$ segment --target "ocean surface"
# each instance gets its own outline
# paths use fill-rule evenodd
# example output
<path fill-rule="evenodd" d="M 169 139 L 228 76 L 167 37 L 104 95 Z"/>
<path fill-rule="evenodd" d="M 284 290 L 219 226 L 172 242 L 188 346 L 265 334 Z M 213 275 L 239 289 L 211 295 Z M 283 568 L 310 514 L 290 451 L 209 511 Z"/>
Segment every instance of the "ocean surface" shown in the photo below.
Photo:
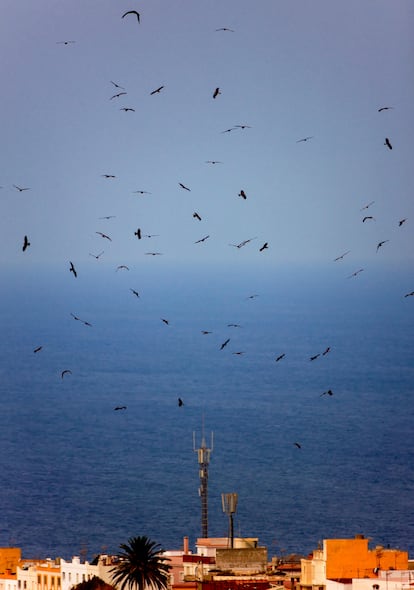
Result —
<path fill-rule="evenodd" d="M 308 554 L 323 538 L 347 538 L 362 533 L 374 544 L 414 551 L 414 297 L 403 297 L 414 289 L 414 276 L 394 268 L 373 268 L 351 277 L 353 269 L 337 264 L 324 268 L 262 270 L 165 268 L 161 265 L 135 274 L 100 265 L 75 280 L 66 269 L 5 269 L 0 287 L 0 546 L 21 546 L 24 557 L 70 557 L 81 554 L 90 560 L 99 552 L 114 552 L 131 536 L 145 534 L 167 549 L 179 549 L 186 534 L 192 549 L 201 533 L 201 509 L 196 448 L 204 432 L 207 446 L 212 446 L 208 495 L 209 536 L 227 536 L 229 522 L 221 507 L 221 492 L 238 492 L 238 505 L 234 520 L 235 535 L 259 538 L 271 555 Z"/>

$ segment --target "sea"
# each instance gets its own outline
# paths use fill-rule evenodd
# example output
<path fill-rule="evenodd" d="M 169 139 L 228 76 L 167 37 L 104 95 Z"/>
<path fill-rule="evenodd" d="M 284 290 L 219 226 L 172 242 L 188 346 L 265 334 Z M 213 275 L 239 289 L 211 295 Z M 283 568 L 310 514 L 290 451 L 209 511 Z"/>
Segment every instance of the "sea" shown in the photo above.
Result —
<path fill-rule="evenodd" d="M 202 535 L 200 485 L 197 449 L 203 442 L 211 449 L 208 476 L 208 536 L 219 537 L 229 534 L 229 518 L 222 508 L 221 493 L 238 493 L 238 503 L 233 519 L 235 536 L 258 538 L 270 556 L 307 555 L 324 539 L 365 535 L 373 546 L 391 547 L 414 553 L 414 300 L 414 274 L 395 266 L 369 268 L 355 275 L 341 263 L 323 266 L 265 268 L 158 266 L 133 273 L 100 264 L 75 279 L 66 268 L 5 268 L 0 287 L 0 546 L 19 546 L 25 558 L 82 556 L 90 561 L 98 553 L 115 552 L 133 536 L 146 535 L 167 550 L 180 549 L 187 535 L 192 549 Z"/>

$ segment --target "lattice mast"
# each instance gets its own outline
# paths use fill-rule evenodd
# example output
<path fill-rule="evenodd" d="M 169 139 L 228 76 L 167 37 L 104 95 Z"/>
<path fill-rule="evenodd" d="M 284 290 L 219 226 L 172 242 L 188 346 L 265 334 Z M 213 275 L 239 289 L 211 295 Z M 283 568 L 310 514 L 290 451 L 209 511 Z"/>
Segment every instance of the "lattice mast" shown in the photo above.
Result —
<path fill-rule="evenodd" d="M 201 520 L 202 538 L 208 538 L 208 468 L 210 460 L 210 456 L 213 450 L 213 433 L 211 433 L 211 441 L 210 448 L 207 447 L 204 434 L 204 425 L 203 423 L 201 443 L 200 448 L 196 448 L 195 435 L 193 431 L 193 450 L 198 454 L 199 474 L 200 482 L 199 491 L 199 495 L 201 499 Z"/>

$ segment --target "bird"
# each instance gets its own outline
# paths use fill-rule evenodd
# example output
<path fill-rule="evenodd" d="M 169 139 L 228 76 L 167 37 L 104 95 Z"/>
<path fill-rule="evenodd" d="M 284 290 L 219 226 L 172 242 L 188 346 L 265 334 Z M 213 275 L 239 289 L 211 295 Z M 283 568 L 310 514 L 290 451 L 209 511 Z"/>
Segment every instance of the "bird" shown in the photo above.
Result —
<path fill-rule="evenodd" d="M 364 219 L 363 217 L 362 221 L 364 224 L 367 220 L 371 220 L 375 221 L 375 218 L 372 216 L 364 216 Z"/>
<path fill-rule="evenodd" d="M 334 259 L 334 262 L 341 260 L 348 254 L 351 252 L 349 250 L 345 252 Z"/>
<path fill-rule="evenodd" d="M 138 239 L 141 239 L 142 237 L 141 233 L 141 229 L 139 227 L 134 233 L 134 235 L 136 235 Z"/>
<path fill-rule="evenodd" d="M 163 88 L 164 90 L 164 86 L 161 86 L 159 87 L 151 92 L 150 91 L 150 95 L 153 95 L 157 93 L 160 93 Z"/>
<path fill-rule="evenodd" d="M 285 357 L 285 353 L 281 353 L 283 354 L 278 355 L 275 360 L 275 362 L 279 362 L 281 360 Z"/>
<path fill-rule="evenodd" d="M 125 90 L 125 88 L 123 87 L 111 80 L 110 83 L 114 85 L 117 89 L 118 88 L 122 90 Z"/>
<path fill-rule="evenodd" d="M 84 320 L 83 320 L 77 316 L 72 313 L 69 314 L 75 319 L 73 320 L 79 321 L 85 325 L 91 327 L 92 327 L 92 324 Z"/>
<path fill-rule="evenodd" d="M 320 353 L 317 353 L 317 354 L 310 357 L 309 360 L 312 361 L 316 360 L 320 355 Z"/>
<path fill-rule="evenodd" d="M 357 276 L 359 273 L 363 272 L 364 269 L 362 268 L 354 272 L 350 275 L 347 277 L 350 278 Z"/>
<path fill-rule="evenodd" d="M 383 246 L 383 244 L 387 243 L 388 242 L 390 241 L 388 240 L 384 240 L 380 242 L 379 242 L 376 249 L 377 253 L 379 249 L 379 248 Z"/>
<path fill-rule="evenodd" d="M 135 290 L 131 288 L 130 287 L 130 291 L 138 298 L 140 297 L 139 293 Z"/>
<path fill-rule="evenodd" d="M 216 32 L 221 31 L 231 32 L 235 32 L 234 30 L 226 27 L 222 27 L 220 28 L 219 28 L 215 30 Z"/>
<path fill-rule="evenodd" d="M 121 18 L 123 18 L 128 15 L 131 14 L 135 14 L 137 18 L 139 24 L 140 22 L 140 15 L 137 11 L 133 10 L 129 10 L 123 14 Z"/>
<path fill-rule="evenodd" d="M 102 252 L 101 252 L 98 254 L 97 255 L 90 253 L 88 254 L 98 260 L 100 257 L 104 252 L 103 250 Z"/>
<path fill-rule="evenodd" d="M 146 252 L 145 255 L 158 256 L 162 255 L 162 253 L 158 252 Z"/>
<path fill-rule="evenodd" d="M 178 406 L 181 407 L 185 404 L 184 403 L 183 401 L 179 396 L 178 401 Z"/>
<path fill-rule="evenodd" d="M 114 411 L 125 410 L 127 409 L 127 406 L 123 405 L 125 406 L 118 406 L 114 407 Z"/>
<path fill-rule="evenodd" d="M 375 201 L 373 200 L 371 201 L 360 209 L 362 211 L 369 208 L 371 205 L 375 203 Z"/>
<path fill-rule="evenodd" d="M 62 44 L 66 45 L 71 44 L 73 44 L 77 41 L 72 40 L 69 40 L 65 41 L 59 41 L 55 43 L 58 44 Z"/>
<path fill-rule="evenodd" d="M 70 264 L 70 268 L 69 271 L 72 272 L 75 278 L 77 277 L 77 272 L 72 262 L 70 261 L 69 260 Z"/>
<path fill-rule="evenodd" d="M 227 324 L 227 328 L 228 327 L 240 328 L 241 326 L 240 324 L 234 323 L 231 323 Z"/>
<path fill-rule="evenodd" d="M 204 335 L 211 334 L 212 332 L 207 330 L 203 330 L 200 332 Z"/>
<path fill-rule="evenodd" d="M 132 111 L 130 112 L 135 112 L 135 109 L 130 107 L 123 107 L 119 109 L 125 112 Z"/>
<path fill-rule="evenodd" d="M 387 107 L 382 107 L 378 109 L 378 112 L 381 112 L 386 110 L 390 110 L 394 108 L 395 107 L 389 107 L 385 106 Z"/>
<path fill-rule="evenodd" d="M 390 149 L 391 150 L 393 149 L 392 144 L 391 145 L 390 141 L 388 137 L 386 137 L 384 143 L 384 145 Z"/>
<path fill-rule="evenodd" d="M 229 128 L 221 132 L 222 133 L 228 133 L 236 129 L 236 127 L 231 127 L 233 128 Z"/>
<path fill-rule="evenodd" d="M 399 227 L 400 227 L 405 223 L 406 219 L 407 218 L 405 218 L 401 219 L 398 223 Z"/>
<path fill-rule="evenodd" d="M 243 351 L 238 351 L 231 353 L 234 355 L 238 355 L 240 356 L 246 353 Z"/>
<path fill-rule="evenodd" d="M 230 338 L 229 338 L 223 342 L 220 347 L 220 350 L 224 349 L 230 341 Z"/>
<path fill-rule="evenodd" d="M 119 270 L 128 270 L 128 271 L 130 270 L 128 266 L 124 265 L 119 265 L 116 270 L 118 271 Z"/>
<path fill-rule="evenodd" d="M 265 242 L 261 248 L 258 250 L 261 252 L 265 250 L 266 249 L 268 249 L 268 242 Z"/>
<path fill-rule="evenodd" d="M 245 129 L 247 128 L 251 128 L 251 126 L 246 124 L 239 124 L 234 126 L 236 127 L 235 128 Z"/>
<path fill-rule="evenodd" d="M 63 379 L 66 374 L 72 374 L 71 370 L 67 369 L 65 371 L 64 369 L 61 373 L 61 378 Z"/>
<path fill-rule="evenodd" d="M 41 351 L 43 347 L 44 346 L 40 346 L 36 347 L 33 351 L 33 353 L 37 353 Z"/>
<path fill-rule="evenodd" d="M 179 186 L 183 189 L 189 191 L 190 191 L 192 190 L 183 184 L 184 183 L 179 182 Z"/>
<path fill-rule="evenodd" d="M 25 235 L 23 244 L 22 251 L 25 252 L 27 248 L 31 245 L 28 239 L 27 235 Z"/>
<path fill-rule="evenodd" d="M 205 236 L 204 237 L 200 239 L 193 243 L 195 243 L 195 244 L 203 242 L 209 238 L 211 236 L 207 235 Z"/>
<path fill-rule="evenodd" d="M 25 191 L 30 190 L 30 187 L 22 187 L 15 185 L 12 186 L 17 189 L 20 193 L 21 192 Z"/>
<path fill-rule="evenodd" d="M 407 293 L 403 296 L 406 298 L 407 297 L 414 296 L 414 291 Z"/>
<path fill-rule="evenodd" d="M 167 325 L 169 325 L 169 320 L 162 318 L 161 317 L 162 322 L 166 324 Z"/>
<path fill-rule="evenodd" d="M 302 447 L 300 446 L 302 445 L 297 442 L 294 443 L 294 444 L 297 448 L 301 449 Z"/>
<path fill-rule="evenodd" d="M 102 237 L 102 238 L 107 239 L 110 241 L 112 241 L 112 239 L 107 235 L 101 232 L 98 231 L 94 232 Z"/>
<path fill-rule="evenodd" d="M 107 220 L 117 217 L 114 215 L 107 215 L 109 216 L 105 216 L 99 217 L 99 219 L 103 219 Z"/>
<path fill-rule="evenodd" d="M 199 220 L 200 222 L 201 220 L 201 216 L 196 212 L 193 213 L 193 218 L 195 218 Z"/>
<path fill-rule="evenodd" d="M 238 244 L 228 244 L 231 246 L 237 247 L 239 249 L 244 246 L 248 243 L 257 238 L 252 238 L 243 241 Z"/>
<path fill-rule="evenodd" d="M 259 296 L 258 294 L 251 294 L 253 295 L 249 295 L 246 299 L 253 299 Z"/>
<path fill-rule="evenodd" d="M 224 162 L 213 160 L 209 160 L 207 161 L 206 162 L 206 163 L 211 164 L 219 164 Z"/>
<path fill-rule="evenodd" d="M 323 356 L 325 356 L 330 352 L 331 348 L 328 346 L 322 353 Z"/>
<path fill-rule="evenodd" d="M 120 98 L 119 97 L 127 94 L 128 93 L 124 91 L 119 93 L 112 95 L 114 96 L 111 96 L 109 100 L 112 100 L 116 98 Z"/>
<path fill-rule="evenodd" d="M 132 192 L 134 193 L 132 194 L 153 194 L 149 192 L 144 190 L 137 190 Z"/>
<path fill-rule="evenodd" d="M 296 143 L 303 142 L 305 142 L 313 138 L 315 136 L 309 136 L 302 138 L 296 141 Z"/>
<path fill-rule="evenodd" d="M 319 395 L 322 396 L 327 395 L 331 396 L 333 395 L 333 391 L 330 389 L 326 391 Z"/>
<path fill-rule="evenodd" d="M 115 175 L 111 174 L 102 174 L 101 176 L 108 179 L 115 179 L 116 177 Z"/>
<path fill-rule="evenodd" d="M 247 196 L 244 190 L 243 189 L 238 193 L 238 197 L 239 196 L 246 200 L 247 198 Z"/>
<path fill-rule="evenodd" d="M 221 92 L 219 88 L 220 87 L 217 87 L 214 92 L 213 95 L 213 99 L 215 99 L 220 93 L 221 95 Z"/>

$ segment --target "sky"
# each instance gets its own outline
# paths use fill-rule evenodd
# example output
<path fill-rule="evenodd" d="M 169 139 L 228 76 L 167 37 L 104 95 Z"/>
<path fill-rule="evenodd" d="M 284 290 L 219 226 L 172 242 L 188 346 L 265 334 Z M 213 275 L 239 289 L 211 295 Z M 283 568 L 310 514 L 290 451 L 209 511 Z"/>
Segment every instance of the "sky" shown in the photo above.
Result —
<path fill-rule="evenodd" d="M 150 0 L 3 0 L 0 30 L 2 97 L 1 104 L 2 154 L 0 170 L 0 262 L 3 268 L 59 266 L 67 271 L 71 260 L 82 272 L 95 263 L 141 267 L 176 265 L 255 265 L 272 268 L 288 265 L 332 265 L 335 258 L 346 253 L 338 262 L 347 272 L 380 261 L 412 271 L 414 207 L 412 192 L 412 154 L 414 86 L 412 71 L 414 52 L 414 7 L 411 1 L 353 0 L 346 3 L 329 0 L 261 0 L 253 4 L 244 0 L 174 1 Z M 30 245 L 23 253 L 23 236 L 27 235 Z M 129 10 L 139 11 L 140 21 L 135 14 L 122 15 Z M 383 143 L 388 136 L 392 150 Z"/>

